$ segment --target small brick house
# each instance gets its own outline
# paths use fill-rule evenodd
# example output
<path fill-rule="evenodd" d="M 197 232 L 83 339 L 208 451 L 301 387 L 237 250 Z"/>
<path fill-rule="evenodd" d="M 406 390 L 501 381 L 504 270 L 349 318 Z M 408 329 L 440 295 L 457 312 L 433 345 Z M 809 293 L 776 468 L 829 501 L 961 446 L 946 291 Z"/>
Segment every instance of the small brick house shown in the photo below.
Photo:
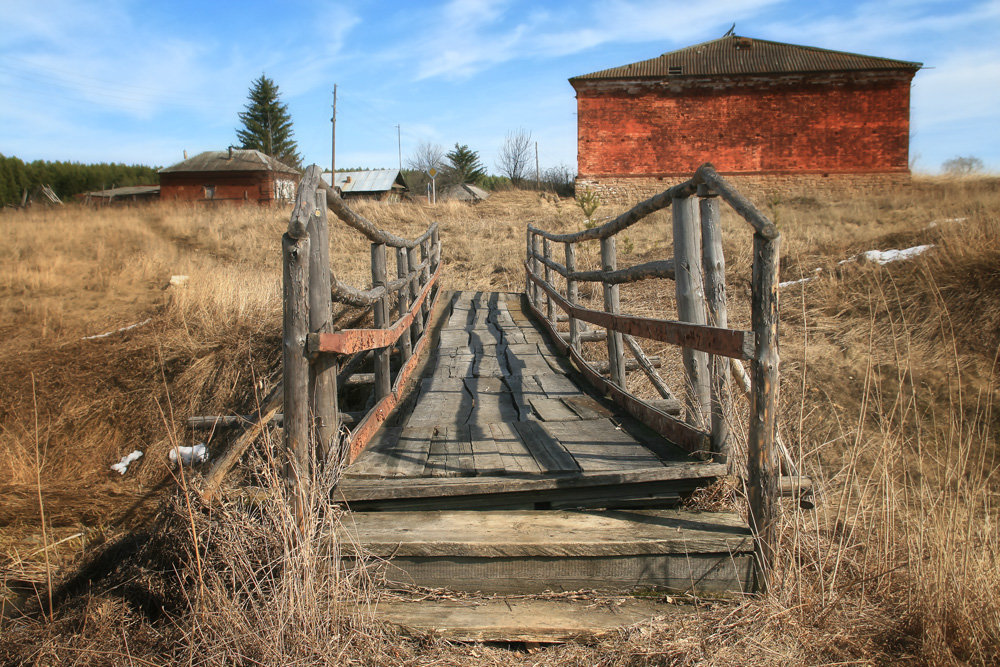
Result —
<path fill-rule="evenodd" d="M 206 151 L 160 171 L 160 200 L 217 201 L 250 201 L 259 203 L 286 202 L 294 199 L 296 187 L 301 177 L 300 172 L 257 150 L 230 148 L 226 151 Z"/>
<path fill-rule="evenodd" d="M 595 188 L 607 198 L 630 198 L 657 192 L 707 161 L 742 186 L 798 180 L 802 182 L 838 181 L 848 183 L 908 180 L 910 80 L 922 64 L 729 35 L 715 40 L 663 54 L 659 57 L 572 78 L 578 105 L 578 186 Z"/>

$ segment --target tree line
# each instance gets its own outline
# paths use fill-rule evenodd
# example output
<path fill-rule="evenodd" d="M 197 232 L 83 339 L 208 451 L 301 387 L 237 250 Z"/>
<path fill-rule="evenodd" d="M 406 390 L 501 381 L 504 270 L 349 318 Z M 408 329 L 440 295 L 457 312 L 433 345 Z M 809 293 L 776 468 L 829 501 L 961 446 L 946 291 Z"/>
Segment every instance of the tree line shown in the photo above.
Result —
<path fill-rule="evenodd" d="M 138 185 L 156 185 L 159 181 L 157 168 L 143 165 L 130 165 L 114 163 L 85 164 L 73 162 L 35 160 L 31 162 L 25 162 L 16 157 L 8 157 L 0 154 L 0 205 L 19 205 L 25 190 L 32 194 L 39 186 L 48 185 L 63 200 L 80 193 L 115 187 Z"/>

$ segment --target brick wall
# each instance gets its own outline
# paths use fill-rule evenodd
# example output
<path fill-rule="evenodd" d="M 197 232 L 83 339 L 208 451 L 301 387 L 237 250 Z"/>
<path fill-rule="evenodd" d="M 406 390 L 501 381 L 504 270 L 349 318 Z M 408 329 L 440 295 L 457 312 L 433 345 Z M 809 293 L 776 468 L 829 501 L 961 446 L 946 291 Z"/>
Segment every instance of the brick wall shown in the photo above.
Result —
<path fill-rule="evenodd" d="M 883 190 L 911 186 L 910 173 L 882 173 L 878 174 L 803 174 L 793 175 L 777 174 L 733 175 L 729 174 L 723 175 L 740 193 L 765 210 L 769 203 L 777 199 L 786 201 L 793 198 L 806 197 L 818 199 L 848 199 L 853 196 L 871 195 Z M 589 189 L 598 193 L 603 204 L 613 210 L 624 210 L 677 184 L 686 180 L 693 174 L 693 170 L 685 176 L 659 177 L 577 177 L 576 182 L 577 191 Z"/>
<path fill-rule="evenodd" d="M 629 175 L 656 176 L 690 174 L 702 163 L 711 161 L 721 173 L 809 173 L 822 174 L 888 172 L 906 173 L 908 169 L 910 71 L 877 74 L 866 73 L 655 81 L 583 81 L 576 83 L 578 104 L 578 172 L 582 178 Z"/>
<path fill-rule="evenodd" d="M 294 198 L 295 189 L 298 179 L 290 174 L 276 174 L 272 172 L 229 172 L 221 171 L 208 173 L 164 173 L 160 175 L 161 187 L 161 200 L 183 200 L 246 201 L 263 203 L 281 199 L 289 200 Z"/>

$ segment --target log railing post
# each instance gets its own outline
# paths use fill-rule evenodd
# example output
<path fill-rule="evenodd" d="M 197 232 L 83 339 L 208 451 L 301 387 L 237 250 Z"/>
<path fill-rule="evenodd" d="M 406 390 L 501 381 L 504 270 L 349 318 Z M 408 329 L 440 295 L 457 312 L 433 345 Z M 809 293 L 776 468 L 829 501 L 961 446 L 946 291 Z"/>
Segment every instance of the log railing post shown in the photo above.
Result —
<path fill-rule="evenodd" d="M 697 218 L 697 204 L 693 197 L 675 197 L 672 202 L 672 218 L 676 298 L 679 321 L 703 325 L 707 323 L 702 272 L 701 228 Z M 710 385 L 707 353 L 683 347 L 682 354 L 686 377 L 685 398 L 688 422 L 698 427 L 706 425 L 705 416 L 710 404 Z"/>
<path fill-rule="evenodd" d="M 429 259 L 431 256 L 431 240 L 429 236 L 420 245 L 421 264 L 427 263 L 421 271 L 419 287 L 421 290 L 429 281 L 431 273 L 431 262 Z M 421 313 L 423 322 L 427 323 L 429 315 L 429 301 L 425 300 L 421 308 Z M 419 294 L 418 290 L 414 298 Z"/>
<path fill-rule="evenodd" d="M 579 321 L 570 314 L 568 319 L 569 327 L 569 342 L 572 348 L 579 352 L 581 351 L 579 329 Z M 571 274 L 576 271 L 576 251 L 575 244 L 571 242 L 565 242 L 565 261 L 567 274 Z M 572 305 L 576 305 L 578 298 L 578 284 L 576 280 L 572 279 L 567 276 L 567 301 Z"/>
<path fill-rule="evenodd" d="M 725 276 L 725 264 L 721 234 L 719 198 L 703 186 L 699 186 L 699 206 L 702 236 L 702 252 L 704 273 L 704 282 L 710 325 L 728 329 L 728 318 Z M 710 360 L 710 391 L 711 439 L 712 451 L 721 463 L 727 461 L 729 454 L 729 427 L 726 417 L 726 408 L 729 392 L 729 359 L 720 355 L 711 355 Z"/>
<path fill-rule="evenodd" d="M 612 381 L 625 390 L 625 369 L 622 333 L 608 329 L 607 334 L 607 341 L 610 375 Z M 608 236 L 600 240 L 602 270 L 606 272 L 617 270 L 616 243 L 614 236 Z M 602 282 L 605 312 L 620 314 L 620 298 L 618 285 Z"/>
<path fill-rule="evenodd" d="M 375 397 L 376 401 L 388 396 L 391 390 L 390 365 L 390 349 L 386 347 L 375 351 L 374 377 L 375 375 Z M 373 243 L 371 247 L 371 261 L 372 283 L 373 288 L 385 286 L 387 281 L 387 261 L 385 244 Z M 373 314 L 375 328 L 380 329 L 387 328 L 389 321 L 388 294 L 384 294 L 375 305 Z"/>
<path fill-rule="evenodd" d="M 756 536 L 755 549 L 758 565 L 757 590 L 767 592 L 774 554 L 776 533 L 774 524 L 777 492 L 777 469 L 774 452 L 779 386 L 778 305 L 779 236 L 769 239 L 756 232 L 753 239 L 751 326 L 756 338 L 754 357 L 751 363 L 752 390 L 748 439 L 747 479 L 751 528 Z"/>
<path fill-rule="evenodd" d="M 546 283 L 553 287 L 552 278 L 552 270 L 549 264 L 552 260 L 551 243 L 546 237 L 543 241 L 543 252 L 544 258 L 549 261 L 545 263 L 544 276 Z M 555 302 L 546 295 L 546 317 L 554 326 L 556 323 Z"/>
<path fill-rule="evenodd" d="M 314 333 L 331 333 L 331 283 L 328 222 L 325 192 L 314 191 L 310 200 L 315 205 L 308 207 L 309 218 L 308 231 L 310 239 L 309 282 L 309 332 Z M 337 437 L 339 430 L 337 375 L 337 360 L 334 355 L 326 354 L 318 357 L 311 366 L 310 383 L 312 390 L 311 402 L 316 436 L 316 459 L 319 464 L 327 462 L 338 449 Z M 320 168 L 314 164 L 308 169 L 305 179 L 315 178 L 317 183 L 320 176 Z M 306 208 L 307 204 L 304 200 L 301 207 Z"/>
<path fill-rule="evenodd" d="M 407 250 L 408 258 L 408 269 L 416 273 L 409 283 L 409 302 L 412 303 L 418 298 L 422 285 L 420 277 L 415 271 L 416 267 L 420 265 L 419 257 L 420 251 L 416 246 Z M 423 319 L 423 307 L 414 313 L 414 319 L 411 329 L 411 341 L 415 343 L 423 333 L 424 326 Z"/>
<path fill-rule="evenodd" d="M 401 363 L 406 363 L 409 359 L 412 353 L 412 341 L 410 335 L 410 329 L 408 328 L 402 332 L 398 342 L 398 348 L 400 352 Z M 409 310 L 409 295 L 410 291 L 409 284 L 405 284 L 398 290 L 397 303 L 397 319 L 406 316 Z M 397 278 L 405 278 L 409 272 L 408 257 L 407 248 L 401 247 L 396 249 L 397 271 Z"/>
<path fill-rule="evenodd" d="M 436 226 L 431 233 L 431 249 L 432 253 L 431 268 L 431 273 L 436 272 L 440 264 L 441 258 L 441 245 L 439 237 L 439 232 Z"/>
<path fill-rule="evenodd" d="M 541 253 L 539 235 L 532 233 L 530 234 L 531 243 L 530 248 L 532 272 L 536 277 L 540 277 L 541 273 L 541 262 L 537 259 Z M 532 302 L 535 308 L 540 310 L 540 301 L 541 291 L 537 283 L 532 283 Z"/>
<path fill-rule="evenodd" d="M 308 294 L 310 240 L 305 225 L 296 225 L 294 218 L 288 232 L 282 236 L 283 270 L 283 339 L 282 343 L 284 436 L 286 449 L 285 480 L 292 498 L 293 512 L 301 535 L 305 528 L 306 486 L 309 474 L 309 361 L 306 348 L 306 340 L 309 329 Z"/>

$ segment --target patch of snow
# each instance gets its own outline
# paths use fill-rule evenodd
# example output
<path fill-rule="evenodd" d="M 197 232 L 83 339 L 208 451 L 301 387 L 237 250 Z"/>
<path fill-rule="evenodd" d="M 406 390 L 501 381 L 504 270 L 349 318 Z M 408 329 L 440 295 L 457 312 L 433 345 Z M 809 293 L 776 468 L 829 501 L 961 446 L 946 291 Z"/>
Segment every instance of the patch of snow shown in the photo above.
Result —
<path fill-rule="evenodd" d="M 807 282 L 811 281 L 818 277 L 817 275 L 801 278 L 797 280 L 788 281 L 779 283 L 779 287 L 786 287 Z M 822 272 L 822 268 L 816 268 L 813 272 L 814 274 L 818 274 Z"/>
<path fill-rule="evenodd" d="M 919 255 L 934 247 L 933 243 L 926 245 L 921 245 L 901 250 L 893 249 L 883 251 L 871 250 L 862 253 L 858 256 L 866 261 L 875 262 L 881 265 L 897 261 L 910 259 Z"/>
<path fill-rule="evenodd" d="M 186 285 L 189 279 L 189 275 L 172 275 L 169 281 L 170 286 L 180 287 Z"/>
<path fill-rule="evenodd" d="M 112 331 L 95 335 L 83 337 L 81 340 L 91 340 L 104 338 L 114 334 L 123 332 L 143 326 L 151 322 L 151 317 L 141 322 L 134 324 Z"/>
<path fill-rule="evenodd" d="M 143 452 L 136 450 L 122 457 L 120 461 L 110 466 L 111 470 L 118 472 L 120 475 L 124 475 L 127 471 L 130 464 L 143 456 Z"/>
<path fill-rule="evenodd" d="M 192 446 L 178 446 L 170 450 L 169 457 L 171 462 L 177 463 L 178 459 L 185 465 L 191 465 L 195 463 L 202 463 L 208 459 L 207 447 L 203 442 Z"/>

